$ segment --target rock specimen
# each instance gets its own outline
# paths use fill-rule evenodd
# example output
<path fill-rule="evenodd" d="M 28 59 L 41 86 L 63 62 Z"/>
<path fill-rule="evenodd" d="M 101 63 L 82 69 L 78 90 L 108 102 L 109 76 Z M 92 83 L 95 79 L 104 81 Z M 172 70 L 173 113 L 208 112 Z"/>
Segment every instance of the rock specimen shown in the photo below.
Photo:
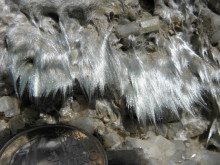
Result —
<path fill-rule="evenodd" d="M 150 164 L 194 164 L 201 161 L 205 163 L 211 161 L 208 157 L 200 158 L 206 152 L 205 147 L 215 151 L 219 151 L 219 135 L 220 89 L 219 85 L 220 57 L 219 33 L 220 29 L 219 3 L 214 4 L 212 0 L 205 1 L 151 0 L 147 1 L 139 0 L 126 0 L 122 1 L 114 0 L 48 0 L 0 0 L 0 119 L 2 126 L 0 130 L 0 142 L 7 137 L 33 125 L 52 124 L 60 123 L 74 125 L 84 129 L 97 136 L 106 148 L 112 150 L 121 150 L 128 149 L 145 159 Z M 206 153 L 214 158 L 213 163 L 218 162 L 218 153 Z M 145 130 L 137 124 L 145 125 Z M 136 147 L 141 147 L 142 151 L 137 151 Z M 153 128 L 149 125 L 157 125 Z"/>
<path fill-rule="evenodd" d="M 130 35 L 136 35 L 134 34 L 138 35 L 140 32 L 140 28 L 138 24 L 138 23 L 133 22 L 133 23 L 128 24 L 124 25 L 121 25 L 116 28 L 117 34 L 121 37 L 128 37 Z"/>
<path fill-rule="evenodd" d="M 151 17 L 149 18 L 148 18 L 140 22 L 141 28 L 142 28 L 141 31 L 143 31 L 145 33 L 154 32 L 159 30 L 160 26 L 159 21 L 159 17 Z"/>
<path fill-rule="evenodd" d="M 0 97 L 0 112 L 4 112 L 5 117 L 12 117 L 18 115 L 20 113 L 20 109 L 18 107 L 18 103 L 16 99 L 14 98 L 9 97 L 7 96 L 3 96 L 5 97 Z"/>
<path fill-rule="evenodd" d="M 75 90 L 80 88 L 89 100 L 94 100 L 101 96 L 114 99 L 124 97 L 124 104 L 129 108 L 133 109 L 139 121 L 145 124 L 147 119 L 155 123 L 164 116 L 167 110 L 178 117 L 180 110 L 192 113 L 194 104 L 205 104 L 207 100 L 203 99 L 202 93 L 209 93 L 213 96 L 213 100 L 219 105 L 219 89 L 215 82 L 219 80 L 218 72 L 219 66 L 213 58 L 218 56 L 219 51 L 211 51 L 218 42 L 218 20 L 219 16 L 203 6 L 196 3 L 190 3 L 184 7 L 181 3 L 172 1 L 166 2 L 155 0 L 154 16 L 150 16 L 138 7 L 139 3 L 128 1 L 121 3 L 117 1 L 77 1 L 73 0 L 59 1 L 54 0 L 45 2 L 34 0 L 30 1 L 23 0 L 19 1 L 3 1 L 1 15 L 3 29 L 1 34 L 2 42 L 2 50 L 1 61 L 9 67 L 2 66 L 11 77 L 16 94 L 21 98 L 25 93 L 31 97 L 38 98 L 46 97 L 50 95 L 62 94 L 64 96 L 69 93 L 75 94 Z M 208 35 L 202 35 L 209 27 L 205 24 L 204 28 L 200 27 L 199 18 L 191 8 L 199 12 L 205 10 L 204 19 L 210 20 L 213 32 Z M 209 38 L 213 45 L 208 45 Z M 160 24 L 163 25 L 159 34 Z"/>

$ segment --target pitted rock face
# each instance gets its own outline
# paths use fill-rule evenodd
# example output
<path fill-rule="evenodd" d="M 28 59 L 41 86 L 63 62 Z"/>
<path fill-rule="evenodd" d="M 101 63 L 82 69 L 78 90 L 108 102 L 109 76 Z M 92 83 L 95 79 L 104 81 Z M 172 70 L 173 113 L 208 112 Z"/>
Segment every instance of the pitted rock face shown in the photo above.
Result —
<path fill-rule="evenodd" d="M 219 89 L 218 85 L 219 80 L 218 49 L 209 44 L 209 36 L 204 35 L 202 26 L 198 26 L 201 22 L 198 13 L 206 7 L 205 3 L 183 1 L 185 3 L 170 1 L 155 0 L 155 7 L 153 13 L 158 16 L 152 18 L 150 14 L 140 8 L 138 1 L 128 1 L 123 2 L 103 0 L 85 0 L 81 1 L 71 0 L 50 0 L 46 1 L 40 0 L 13 0 L 3 4 L 2 17 L 9 17 L 9 23 L 5 25 L 5 54 L 2 59 L 6 60 L 13 79 L 15 90 L 21 97 L 26 89 L 32 97 L 43 97 L 61 90 L 64 94 L 69 90 L 74 89 L 76 81 L 90 99 L 95 98 L 94 93 L 98 90 L 103 97 L 108 89 L 111 95 L 120 98 L 125 98 L 127 107 L 134 109 L 139 120 L 145 122 L 147 117 L 154 122 L 161 119 L 167 109 L 178 116 L 179 109 L 192 113 L 194 103 L 205 105 L 206 100 L 202 99 L 203 93 L 210 93 L 213 97 L 215 102 L 219 105 Z M 219 19 L 219 15 L 214 14 L 210 9 L 206 10 Z M 159 28 L 159 24 L 166 26 Z M 216 50 L 214 54 L 212 50 Z"/>

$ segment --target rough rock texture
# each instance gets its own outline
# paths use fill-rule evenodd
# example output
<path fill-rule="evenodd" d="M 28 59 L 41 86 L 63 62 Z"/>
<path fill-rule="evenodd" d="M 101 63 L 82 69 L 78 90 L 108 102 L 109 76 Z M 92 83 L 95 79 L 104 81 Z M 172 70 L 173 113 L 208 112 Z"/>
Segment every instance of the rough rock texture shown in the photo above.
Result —
<path fill-rule="evenodd" d="M 122 98 L 126 107 L 133 110 L 140 121 L 145 124 L 146 120 L 154 122 L 163 119 L 168 112 L 178 116 L 180 110 L 192 113 L 195 104 L 202 106 L 209 102 L 203 98 L 210 93 L 212 97 L 211 102 L 217 104 L 217 112 L 219 103 L 219 90 L 218 86 L 219 76 L 218 68 L 219 44 L 219 15 L 208 8 L 205 2 L 193 2 L 186 0 L 182 3 L 178 2 L 157 0 L 148 3 L 144 1 L 113 1 L 101 0 L 97 1 L 53 0 L 47 2 L 34 0 L 30 1 L 23 0 L 19 1 L 1 1 L 1 37 L 2 43 L 1 66 L 5 76 L 10 78 L 13 83 L 16 95 L 23 100 L 25 96 L 37 99 L 44 97 L 57 96 L 62 102 L 63 98 L 58 96 L 75 95 L 79 92 L 84 93 L 90 102 L 101 97 L 111 100 Z M 152 10 L 146 11 L 153 2 Z"/>
<path fill-rule="evenodd" d="M 68 124 L 82 128 L 97 137 L 108 152 L 109 164 L 153 165 L 158 164 L 218 164 L 219 160 L 220 138 L 220 123 L 219 119 L 220 103 L 219 73 L 220 69 L 220 27 L 219 2 L 212 0 L 203 1 L 177 0 L 126 0 L 122 1 L 114 0 L 46 0 L 0 0 L 0 147 L 12 136 L 23 130 L 34 126 L 48 124 Z M 135 155 L 134 160 L 128 155 Z"/>
<path fill-rule="evenodd" d="M 208 138 L 208 129 L 204 129 L 204 126 L 208 127 L 209 123 L 197 116 L 193 118 L 189 115 L 183 115 L 182 120 L 170 123 L 159 123 L 155 126 L 150 124 L 144 129 L 133 119 L 131 117 L 127 116 L 118 108 L 114 109 L 115 105 L 99 100 L 94 107 L 83 104 L 86 100 L 80 97 L 79 101 L 70 98 L 57 113 L 48 114 L 44 112 L 38 113 L 37 111 L 30 108 L 19 108 L 19 113 L 13 117 L 7 117 L 2 113 L 0 117 L 0 147 L 13 136 L 25 129 L 38 125 L 51 124 L 64 124 L 73 125 L 85 130 L 98 138 L 106 150 L 110 165 L 115 165 L 119 164 L 128 165 L 134 165 L 179 164 L 190 165 L 197 164 L 201 165 L 210 164 L 218 164 L 220 156 L 219 152 L 219 121 L 215 119 L 212 123 Z"/>

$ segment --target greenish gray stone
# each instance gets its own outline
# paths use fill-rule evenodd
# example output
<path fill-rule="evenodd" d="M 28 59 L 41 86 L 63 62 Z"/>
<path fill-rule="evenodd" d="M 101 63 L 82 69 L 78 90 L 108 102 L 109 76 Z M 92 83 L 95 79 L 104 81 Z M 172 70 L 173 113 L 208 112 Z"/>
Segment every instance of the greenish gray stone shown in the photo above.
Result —
<path fill-rule="evenodd" d="M 196 161 L 200 162 L 200 165 L 219 165 L 220 163 L 220 153 L 216 152 L 208 151 L 201 151 L 196 157 Z"/>
<path fill-rule="evenodd" d="M 103 135 L 104 145 L 106 148 L 111 148 L 113 149 L 117 147 L 121 144 L 121 140 L 119 135 L 114 131 L 113 132 L 109 132 L 108 134 Z"/>
<path fill-rule="evenodd" d="M 0 112 L 4 112 L 5 117 L 12 117 L 17 115 L 20 114 L 20 110 L 18 106 L 17 100 L 14 98 L 7 96 L 3 96 L 5 97 L 1 97 L 0 100 Z"/>
<path fill-rule="evenodd" d="M 177 140 L 171 140 L 171 142 L 175 144 L 176 150 L 181 151 L 185 151 L 186 149 L 186 147 L 183 141 Z"/>
<path fill-rule="evenodd" d="M 160 27 L 159 21 L 159 17 L 157 16 L 153 17 L 150 17 L 140 22 L 140 24 L 142 32 L 147 33 L 158 31 Z"/>
<path fill-rule="evenodd" d="M 76 119 L 68 123 L 69 124 L 80 128 L 86 131 L 91 134 L 95 134 L 93 133 L 95 132 L 104 127 L 105 127 L 103 123 L 100 120 L 88 117 L 82 117 L 77 119 Z"/>
<path fill-rule="evenodd" d="M 140 30 L 140 27 L 138 23 L 134 22 L 131 22 L 133 23 L 122 25 L 120 25 L 116 27 L 116 32 L 119 37 L 128 37 L 130 35 L 135 35 L 139 34 Z"/>
<path fill-rule="evenodd" d="M 181 165 L 198 165 L 196 161 L 191 160 L 187 160 Z"/>

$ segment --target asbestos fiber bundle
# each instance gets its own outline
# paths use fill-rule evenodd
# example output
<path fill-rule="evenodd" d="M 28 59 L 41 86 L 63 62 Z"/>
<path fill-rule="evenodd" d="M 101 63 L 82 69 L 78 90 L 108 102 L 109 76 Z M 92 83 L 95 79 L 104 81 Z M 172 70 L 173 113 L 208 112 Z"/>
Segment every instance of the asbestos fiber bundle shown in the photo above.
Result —
<path fill-rule="evenodd" d="M 145 123 L 146 119 L 150 119 L 154 123 L 162 118 L 164 111 L 168 110 L 177 116 L 180 110 L 186 111 L 192 114 L 194 105 L 206 107 L 207 102 L 216 103 L 216 111 L 219 111 L 220 101 L 219 96 L 220 92 L 219 83 L 219 34 L 220 16 L 210 10 L 205 2 L 184 0 L 171 1 L 155 0 L 151 11 L 154 16 L 159 16 L 159 21 L 155 17 L 154 27 L 157 29 L 143 28 L 139 25 L 149 26 L 140 22 L 146 19 L 146 12 L 142 7 L 149 3 L 135 0 L 133 1 L 84 0 L 79 1 L 75 0 L 2 0 L 0 5 L 1 49 L 0 56 L 1 68 L 11 75 L 17 96 L 21 97 L 26 90 L 30 97 L 44 97 L 62 91 L 63 95 L 70 91 L 74 92 L 77 82 L 89 100 L 98 97 L 95 93 L 100 92 L 99 97 L 104 97 L 108 88 L 113 97 L 115 92 L 119 98 L 125 98 L 127 109 L 133 109 L 141 123 Z M 121 24 L 122 32 L 129 31 L 122 36 L 117 34 L 116 30 Z M 132 22 L 136 22 L 136 26 L 130 26 Z M 161 25 L 158 30 L 157 22 Z M 209 100 L 207 95 L 212 96 Z"/>

